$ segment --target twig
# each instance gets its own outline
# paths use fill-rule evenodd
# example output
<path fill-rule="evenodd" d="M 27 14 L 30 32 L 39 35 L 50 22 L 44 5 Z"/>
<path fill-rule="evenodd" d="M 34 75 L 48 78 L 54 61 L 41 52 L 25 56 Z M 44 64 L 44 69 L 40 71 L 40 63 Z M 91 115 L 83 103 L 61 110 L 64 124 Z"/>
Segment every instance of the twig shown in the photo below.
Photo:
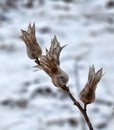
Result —
<path fill-rule="evenodd" d="M 69 97 L 73 102 L 74 105 L 78 107 L 78 108 L 82 114 L 90 130 L 94 130 L 91 122 L 89 118 L 85 109 L 86 108 L 83 108 L 80 104 L 73 96 L 70 91 L 68 87 L 65 88 L 67 89 L 63 89 L 62 87 L 62 89 Z"/>

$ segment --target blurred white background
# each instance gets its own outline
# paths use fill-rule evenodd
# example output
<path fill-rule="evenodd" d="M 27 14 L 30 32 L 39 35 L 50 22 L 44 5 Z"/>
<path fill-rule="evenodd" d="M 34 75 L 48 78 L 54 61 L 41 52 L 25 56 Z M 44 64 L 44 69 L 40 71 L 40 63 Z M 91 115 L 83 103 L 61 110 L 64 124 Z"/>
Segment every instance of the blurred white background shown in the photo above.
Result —
<path fill-rule="evenodd" d="M 114 1 L 110 0 L 57 0 L 0 0 L 0 130 L 60 130 L 84 130 L 88 129 L 82 118 L 82 117 L 79 111 L 66 96 L 62 91 L 53 86 L 49 77 L 41 70 L 34 72 L 34 68 L 35 62 L 29 59 L 26 54 L 26 48 L 23 41 L 20 39 L 21 29 L 26 30 L 29 23 L 34 23 L 35 21 L 37 39 L 45 54 L 45 47 L 49 49 L 51 40 L 55 34 L 62 45 L 68 44 L 63 50 L 61 54 L 61 68 L 68 73 L 70 79 L 68 84 L 74 96 L 78 99 L 79 92 L 84 86 L 87 80 L 89 66 L 93 64 L 97 70 L 103 67 L 104 75 L 98 86 L 96 93 L 96 101 L 92 104 L 88 106 L 88 113 L 95 129 L 98 130 L 114 130 L 114 109 L 113 111 L 114 103 L 114 54 Z"/>

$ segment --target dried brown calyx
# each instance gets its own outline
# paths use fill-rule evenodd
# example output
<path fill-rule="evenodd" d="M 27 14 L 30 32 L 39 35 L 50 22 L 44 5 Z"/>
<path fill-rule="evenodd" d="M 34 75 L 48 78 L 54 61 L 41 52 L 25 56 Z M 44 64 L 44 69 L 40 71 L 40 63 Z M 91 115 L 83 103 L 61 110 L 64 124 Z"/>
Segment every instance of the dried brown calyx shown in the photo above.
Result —
<path fill-rule="evenodd" d="M 91 65 L 93 66 L 89 68 L 88 80 L 85 86 L 80 93 L 80 98 L 83 103 L 84 103 L 84 104 L 86 108 L 86 105 L 91 103 L 94 102 L 95 98 L 95 92 L 97 85 L 101 79 L 103 75 L 103 71 L 102 68 L 100 69 L 96 72 L 95 73 L 95 69 L 93 65 Z"/>
<path fill-rule="evenodd" d="M 69 78 L 68 79 L 68 75 L 60 68 L 60 58 L 59 60 L 60 54 L 62 50 L 66 45 L 61 47 L 60 44 L 57 39 L 55 35 L 52 41 L 51 40 L 51 45 L 49 51 L 47 48 L 46 51 L 46 55 L 42 55 L 42 51 L 41 48 L 36 39 L 35 32 L 35 23 L 32 27 L 29 23 L 28 30 L 26 31 L 22 30 L 22 35 L 21 37 L 24 42 L 25 42 L 27 49 L 27 53 L 29 57 L 30 58 L 35 59 L 36 64 L 37 62 L 37 67 L 39 67 L 45 71 L 51 78 L 54 85 L 57 87 L 65 88 Z"/>
<path fill-rule="evenodd" d="M 27 31 L 21 30 L 22 34 L 21 38 L 24 42 L 26 46 L 27 50 L 27 54 L 29 58 L 34 59 L 40 58 L 38 57 L 41 56 L 42 52 L 42 51 L 38 43 L 37 42 L 35 34 L 35 25 L 34 23 L 32 27 L 31 24 L 29 24 L 28 29 Z"/>

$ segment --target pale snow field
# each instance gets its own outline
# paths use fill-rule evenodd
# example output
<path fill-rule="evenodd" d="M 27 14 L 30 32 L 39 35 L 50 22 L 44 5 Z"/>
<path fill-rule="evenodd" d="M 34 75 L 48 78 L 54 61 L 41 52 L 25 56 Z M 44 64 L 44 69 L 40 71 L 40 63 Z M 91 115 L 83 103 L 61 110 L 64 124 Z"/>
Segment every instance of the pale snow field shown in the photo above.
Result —
<path fill-rule="evenodd" d="M 36 23 L 36 29 L 37 37 L 38 41 L 43 49 L 45 54 L 45 47 L 49 48 L 51 39 L 56 35 L 61 45 L 68 44 L 63 50 L 61 54 L 61 68 L 67 72 L 70 79 L 68 84 L 74 96 L 78 98 L 79 91 L 83 88 L 87 80 L 88 70 L 90 65 L 94 64 L 97 70 L 103 67 L 104 75 L 101 81 L 98 86 L 96 93 L 96 101 L 92 104 L 88 106 L 88 113 L 95 129 L 96 130 L 114 130 L 114 89 L 113 91 L 114 83 L 114 57 L 113 59 L 114 51 L 114 8 L 107 8 L 106 4 L 108 0 L 75 0 L 71 3 L 65 3 L 60 0 L 59 1 L 45 0 L 43 5 L 38 5 L 37 1 L 34 0 L 34 8 L 28 8 L 23 5 L 27 1 L 18 1 L 16 7 L 11 7 L 7 8 L 4 4 L 5 1 L 1 0 L 0 1 L 0 63 L 0 130 L 72 130 L 82 130 L 82 126 L 86 128 L 88 126 L 82 124 L 80 112 L 78 110 L 66 96 L 52 84 L 50 78 L 41 70 L 34 72 L 33 66 L 36 64 L 27 57 L 26 52 L 25 46 L 23 42 L 20 38 L 21 33 L 20 29 L 26 30 L 29 23 Z M 77 73 L 79 72 L 79 78 Z"/>

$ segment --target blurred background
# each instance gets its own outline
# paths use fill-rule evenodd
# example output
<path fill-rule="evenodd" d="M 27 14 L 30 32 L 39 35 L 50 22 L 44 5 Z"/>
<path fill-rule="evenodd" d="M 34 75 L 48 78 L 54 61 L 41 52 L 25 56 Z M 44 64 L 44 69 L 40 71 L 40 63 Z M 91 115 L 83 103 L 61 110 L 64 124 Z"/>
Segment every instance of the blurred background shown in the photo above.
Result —
<path fill-rule="evenodd" d="M 36 27 L 36 37 L 45 55 L 45 47 L 49 49 L 51 40 L 55 34 L 59 42 L 63 45 L 68 44 L 63 50 L 61 54 L 61 67 L 69 76 L 69 87 L 73 94 L 79 101 L 79 93 L 87 81 L 89 66 L 94 65 L 97 70 L 103 67 L 104 75 L 96 91 L 96 99 L 94 103 L 88 106 L 88 114 L 95 130 L 114 130 L 114 59 L 114 0 L 41 0 L 0 0 L 0 130 L 62 130 L 88 130 L 88 128 L 84 121 L 82 116 L 77 108 L 73 104 L 71 100 L 60 90 L 53 86 L 49 77 L 41 70 L 37 70 L 34 68 L 35 62 L 29 59 L 26 54 L 26 48 L 24 42 L 20 39 L 21 29 L 26 30 L 30 22 L 32 25 L 35 21 Z"/>

